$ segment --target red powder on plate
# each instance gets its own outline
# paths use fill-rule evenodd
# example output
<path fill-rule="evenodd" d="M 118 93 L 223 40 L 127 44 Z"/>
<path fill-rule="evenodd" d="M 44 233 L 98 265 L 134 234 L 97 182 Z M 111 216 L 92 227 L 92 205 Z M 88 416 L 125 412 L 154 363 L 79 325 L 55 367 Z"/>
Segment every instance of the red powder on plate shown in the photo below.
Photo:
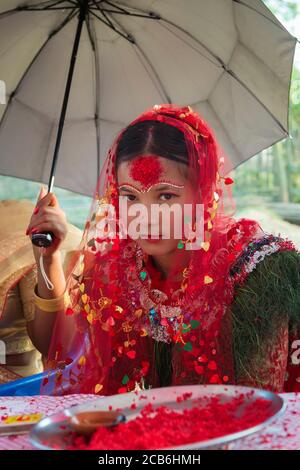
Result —
<path fill-rule="evenodd" d="M 76 437 L 71 448 L 85 450 L 133 450 L 160 449 L 198 442 L 219 437 L 247 429 L 260 423 L 270 417 L 270 402 L 261 398 L 250 401 L 245 400 L 245 394 L 233 398 L 229 401 L 222 403 L 219 397 L 206 398 L 205 403 L 201 400 L 193 400 L 192 407 L 177 411 L 165 406 L 155 407 L 150 403 L 143 408 L 137 417 L 124 423 L 112 428 L 99 427 L 88 442 L 81 436 Z"/>

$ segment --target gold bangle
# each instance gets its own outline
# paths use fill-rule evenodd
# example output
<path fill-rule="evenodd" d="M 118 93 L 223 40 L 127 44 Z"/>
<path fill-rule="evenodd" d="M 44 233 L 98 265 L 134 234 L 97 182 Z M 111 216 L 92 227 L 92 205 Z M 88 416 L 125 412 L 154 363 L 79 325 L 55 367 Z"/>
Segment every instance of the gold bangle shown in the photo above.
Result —
<path fill-rule="evenodd" d="M 56 312 L 65 308 L 65 306 L 66 290 L 61 296 L 51 299 L 46 299 L 42 298 L 37 295 L 37 290 L 38 284 L 36 284 L 34 288 L 34 297 L 35 305 L 40 309 L 46 312 Z"/>

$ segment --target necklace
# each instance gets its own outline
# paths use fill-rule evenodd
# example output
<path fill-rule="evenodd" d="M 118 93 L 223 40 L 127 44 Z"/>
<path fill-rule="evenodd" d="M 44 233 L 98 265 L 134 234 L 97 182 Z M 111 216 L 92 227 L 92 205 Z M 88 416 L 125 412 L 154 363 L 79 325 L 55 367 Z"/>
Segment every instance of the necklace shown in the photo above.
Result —
<path fill-rule="evenodd" d="M 152 283 L 151 278 L 145 264 L 147 257 L 139 246 L 136 247 L 136 270 L 137 280 L 139 284 L 140 297 L 140 302 L 143 309 L 147 312 L 145 329 L 148 335 L 157 341 L 161 341 L 169 343 L 172 341 L 176 342 L 180 341 L 183 342 L 182 335 L 183 331 L 186 326 L 184 322 L 187 321 L 190 316 L 188 309 L 190 302 L 188 302 L 188 280 L 192 267 L 192 260 L 190 260 L 188 267 L 183 269 L 182 274 L 182 279 L 180 288 L 170 292 L 170 297 L 164 292 L 158 289 L 152 287 Z"/>

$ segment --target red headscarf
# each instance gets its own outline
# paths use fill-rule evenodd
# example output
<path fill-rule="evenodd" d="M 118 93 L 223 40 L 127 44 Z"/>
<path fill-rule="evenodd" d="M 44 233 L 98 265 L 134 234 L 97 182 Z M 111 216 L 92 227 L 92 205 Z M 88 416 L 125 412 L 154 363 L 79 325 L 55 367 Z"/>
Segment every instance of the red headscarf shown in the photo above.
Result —
<path fill-rule="evenodd" d="M 165 104 L 155 106 L 141 115 L 129 125 L 148 120 L 156 120 L 175 127 L 183 132 L 188 153 L 188 176 L 195 186 L 195 202 L 204 204 L 204 240 L 201 249 L 192 251 L 190 265 L 182 272 L 182 279 L 177 286 L 171 283 L 171 276 L 162 282 L 155 277 L 155 270 L 148 257 L 133 239 L 120 238 L 118 233 L 111 238 L 98 237 L 97 224 L 103 219 L 105 206 L 111 203 L 116 210 L 115 221 L 118 225 L 118 194 L 115 162 L 118 145 L 125 129 L 120 132 L 108 153 L 94 196 L 90 213 L 78 251 L 79 257 L 70 265 L 67 282 L 69 302 L 65 312 L 58 315 L 49 354 L 49 369 L 56 369 L 57 373 L 44 380 L 42 393 L 97 393 L 107 395 L 130 391 L 138 387 L 155 387 L 161 384 L 159 365 L 166 359 L 171 369 L 170 384 L 221 383 L 234 383 L 233 357 L 231 347 L 231 324 L 228 309 L 234 297 L 234 285 L 230 273 L 230 268 L 241 251 L 261 231 L 256 221 L 243 219 L 236 221 L 225 213 L 223 192 L 233 180 L 222 175 L 221 167 L 227 162 L 208 125 L 192 108 Z M 176 255 L 174 255 L 174 271 L 178 269 Z M 171 288 L 176 289 L 171 299 Z"/>

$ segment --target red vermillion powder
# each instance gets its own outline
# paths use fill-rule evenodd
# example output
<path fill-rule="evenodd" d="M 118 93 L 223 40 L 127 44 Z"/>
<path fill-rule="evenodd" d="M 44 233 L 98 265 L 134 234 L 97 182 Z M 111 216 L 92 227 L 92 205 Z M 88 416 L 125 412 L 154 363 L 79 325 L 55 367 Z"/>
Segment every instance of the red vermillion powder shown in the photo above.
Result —
<path fill-rule="evenodd" d="M 130 175 L 134 180 L 138 181 L 142 184 L 143 188 L 150 186 L 158 182 L 160 177 L 163 172 L 163 168 L 157 156 L 150 155 L 147 157 L 143 156 L 135 159 L 131 162 L 130 167 Z"/>
<path fill-rule="evenodd" d="M 221 403 L 219 397 L 206 398 L 204 407 L 201 400 L 193 400 L 192 407 L 178 411 L 165 406 L 154 407 L 152 403 L 146 405 L 137 417 L 125 423 L 111 428 L 99 427 L 88 442 L 81 436 L 75 437 L 72 449 L 91 450 L 135 450 L 160 449 L 198 442 L 219 437 L 247 429 L 260 423 L 270 417 L 270 402 L 261 398 L 250 401 L 246 400 L 246 394 L 241 394 L 226 402 Z M 178 399 L 177 402 L 185 401 L 186 395 L 182 400 Z M 242 407 L 243 412 L 236 412 Z"/>

